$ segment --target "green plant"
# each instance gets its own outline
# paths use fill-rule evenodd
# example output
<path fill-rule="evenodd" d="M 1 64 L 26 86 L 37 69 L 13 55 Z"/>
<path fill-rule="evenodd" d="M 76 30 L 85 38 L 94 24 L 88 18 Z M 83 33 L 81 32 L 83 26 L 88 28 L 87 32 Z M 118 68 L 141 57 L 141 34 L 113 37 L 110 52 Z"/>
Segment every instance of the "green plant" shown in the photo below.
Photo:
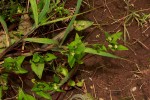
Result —
<path fill-rule="evenodd" d="M 124 17 L 124 21 L 123 25 L 124 29 L 124 41 L 125 43 L 128 37 L 130 40 L 130 35 L 128 31 L 127 27 L 130 26 L 133 21 L 136 21 L 138 25 L 138 26 L 144 28 L 142 27 L 147 26 L 148 21 L 150 17 L 150 16 L 149 12 L 148 14 L 144 13 L 139 13 L 143 11 L 143 10 L 136 11 L 132 10 L 134 9 L 134 5 L 130 3 L 130 0 L 124 0 L 125 4 L 126 2 L 127 8 L 127 15 L 128 16 Z"/>
<path fill-rule="evenodd" d="M 33 12 L 27 17 L 31 17 L 35 22 L 28 28 L 32 28 L 25 34 L 17 35 L 19 38 L 16 39 L 15 36 L 9 36 L 4 38 L 10 39 L 9 45 L 5 46 L 5 50 L 1 53 L 0 57 L 3 61 L 2 68 L 2 72 L 0 76 L 0 81 L 1 85 L 0 90 L 0 97 L 3 98 L 3 91 L 8 89 L 8 82 L 7 80 L 12 73 L 15 73 L 16 75 L 23 74 L 28 74 L 32 70 L 37 77 L 31 79 L 34 85 L 31 90 L 38 95 L 46 99 L 51 100 L 51 94 L 54 92 L 64 92 L 61 88 L 62 84 L 63 86 L 67 81 L 70 86 L 74 86 L 83 87 L 84 80 L 77 82 L 73 80 L 68 81 L 73 75 L 76 71 L 78 64 L 84 64 L 82 60 L 87 53 L 91 54 L 109 57 L 114 58 L 122 58 L 112 54 L 108 52 L 110 50 L 114 51 L 119 50 L 128 50 L 125 46 L 119 44 L 118 41 L 121 37 L 122 33 L 120 32 L 111 35 L 105 32 L 106 38 L 107 43 L 108 41 L 108 45 L 100 44 L 92 44 L 92 45 L 82 42 L 82 36 L 76 33 L 74 40 L 68 44 L 64 44 L 64 42 L 69 33 L 73 30 L 76 30 L 76 32 L 81 31 L 93 25 L 93 22 L 89 21 L 81 20 L 75 20 L 81 6 L 82 0 L 78 0 L 76 10 L 74 15 L 68 17 L 68 10 L 64 8 L 64 3 L 60 4 L 60 0 L 52 0 L 54 1 L 46 0 L 41 0 L 37 4 L 36 0 L 30 0 L 31 7 L 28 12 Z M 55 23 L 59 21 L 62 21 L 69 18 L 72 18 L 69 24 L 66 29 L 54 37 L 50 39 L 50 38 L 45 36 L 43 37 L 39 36 L 33 37 L 27 37 L 34 33 L 36 29 L 40 28 L 46 25 Z M 17 87 L 19 91 L 18 94 L 18 100 L 35 100 L 36 98 L 24 92 L 23 88 Z M 5 35 L 9 34 L 7 27 L 7 22 L 3 20 L 6 18 L 0 17 L 0 21 L 6 34 Z M 21 43 L 23 43 L 20 53 L 14 52 L 13 56 L 9 55 L 9 51 L 13 52 L 13 48 L 17 46 L 19 49 Z M 45 74 L 44 72 L 50 73 L 52 80 L 46 81 L 41 77 Z M 27 70 L 22 66 L 24 61 L 29 62 L 31 66 L 31 70 Z M 25 45 L 25 43 L 38 45 L 38 48 L 34 48 L 30 49 L 28 45 Z M 17 33 L 22 33 L 18 27 Z M 23 48 L 28 48 L 26 53 Z M 11 41 L 15 39 L 15 42 L 11 42 Z M 63 56 L 65 58 L 60 58 Z M 57 18 L 53 20 L 53 18 Z M 25 32 L 27 31 L 23 31 L 23 33 Z M 20 81 L 23 82 L 25 81 Z"/>
<path fill-rule="evenodd" d="M 19 87 L 19 91 L 18 95 L 17 100 L 36 100 L 34 97 L 28 94 L 24 93 L 22 89 L 20 88 Z"/>
<path fill-rule="evenodd" d="M 11 72 L 11 71 L 17 74 L 23 74 L 29 72 L 21 67 L 21 66 L 25 58 L 25 56 L 19 56 L 15 58 L 13 58 L 9 57 L 4 59 L 3 67 L 4 67 L 7 72 Z"/>
<path fill-rule="evenodd" d="M 33 56 L 32 60 L 30 60 L 32 71 L 36 72 L 35 73 L 38 77 L 40 80 L 42 78 L 42 74 L 44 70 L 45 62 L 49 62 L 57 58 L 55 55 L 48 53 L 46 55 L 42 56 L 37 53 L 34 53 Z"/>

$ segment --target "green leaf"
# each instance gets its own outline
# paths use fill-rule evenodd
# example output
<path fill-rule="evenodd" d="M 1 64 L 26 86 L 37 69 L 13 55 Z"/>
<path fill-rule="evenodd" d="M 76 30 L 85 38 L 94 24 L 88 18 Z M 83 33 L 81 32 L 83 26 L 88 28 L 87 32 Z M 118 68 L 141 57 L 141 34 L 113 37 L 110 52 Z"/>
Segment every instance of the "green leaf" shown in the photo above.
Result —
<path fill-rule="evenodd" d="M 15 70 L 13 71 L 17 74 L 24 74 L 28 72 L 28 71 L 22 68 L 17 69 L 19 70 Z"/>
<path fill-rule="evenodd" d="M 41 61 L 41 57 L 38 53 L 34 53 L 32 60 L 32 61 L 36 63 Z"/>
<path fill-rule="evenodd" d="M 68 69 L 62 66 L 58 66 L 60 67 L 57 67 L 56 71 L 64 76 L 68 76 Z"/>
<path fill-rule="evenodd" d="M 107 38 L 111 35 L 107 32 L 103 33 L 105 34 L 105 38 Z"/>
<path fill-rule="evenodd" d="M 56 56 L 50 53 L 48 53 L 44 56 L 44 60 L 48 62 L 53 60 L 57 58 Z"/>
<path fill-rule="evenodd" d="M 52 100 L 52 98 L 49 93 L 47 93 L 40 91 L 41 92 L 36 92 L 36 94 L 46 99 L 51 100 Z"/>
<path fill-rule="evenodd" d="M 82 80 L 76 83 L 76 84 L 78 87 L 82 87 L 84 83 L 84 79 L 82 79 Z"/>
<path fill-rule="evenodd" d="M 36 0 L 30 0 L 30 2 L 33 13 L 35 23 L 35 27 L 38 27 L 38 22 L 39 24 L 38 19 L 38 13 Z"/>
<path fill-rule="evenodd" d="M 118 50 L 128 50 L 128 48 L 122 45 L 118 45 L 117 51 Z"/>
<path fill-rule="evenodd" d="M 16 68 L 18 69 L 14 70 L 15 72 L 15 73 L 19 74 L 23 74 L 28 72 L 28 71 L 22 68 L 21 67 L 22 64 L 25 58 L 25 56 L 17 56 L 19 57 L 15 58 L 16 64 Z"/>
<path fill-rule="evenodd" d="M 111 43 L 116 43 L 118 39 L 120 39 L 122 34 L 124 34 L 122 32 L 118 32 L 116 33 L 111 35 L 110 37 L 112 38 Z"/>
<path fill-rule="evenodd" d="M 34 97 L 28 94 L 25 94 L 21 88 L 19 88 L 18 100 L 36 100 Z"/>
<path fill-rule="evenodd" d="M 32 91 L 37 92 L 43 91 L 47 91 L 51 90 L 51 89 L 48 83 L 44 82 L 36 82 L 38 83 L 34 84 L 34 88 L 33 86 Z"/>
<path fill-rule="evenodd" d="M 14 60 L 17 62 L 17 66 L 20 67 L 21 67 L 21 65 L 23 62 L 25 58 L 25 56 L 19 56 Z"/>
<path fill-rule="evenodd" d="M 2 100 L 3 95 L 2 91 L 3 92 L 2 86 L 0 86 L 0 100 Z"/>
<path fill-rule="evenodd" d="M 6 58 L 5 57 L 3 65 L 6 69 L 8 71 L 12 70 L 15 66 L 16 64 L 14 59 L 10 57 Z"/>
<path fill-rule="evenodd" d="M 69 50 L 68 58 L 68 62 L 71 68 L 74 66 L 75 62 L 82 62 L 80 61 L 84 55 L 85 45 L 81 40 L 81 36 L 80 38 L 78 34 L 76 34 L 75 38 L 76 39 L 67 46 Z"/>
<path fill-rule="evenodd" d="M 53 80 L 55 83 L 59 83 L 60 81 L 60 77 L 58 75 L 54 74 L 53 76 Z"/>
<path fill-rule="evenodd" d="M 32 70 L 38 77 L 40 80 L 42 77 L 42 76 L 44 69 L 44 63 L 35 63 L 31 61 L 30 60 Z"/>
<path fill-rule="evenodd" d="M 68 54 L 68 62 L 70 67 L 73 68 L 74 64 L 75 64 L 76 60 L 74 56 L 74 54 L 70 54 L 69 56 Z"/>
<path fill-rule="evenodd" d="M 13 58 L 9 57 L 4 59 L 4 65 L 6 61 L 6 65 L 8 63 L 15 62 L 15 60 Z"/>
<path fill-rule="evenodd" d="M 73 29 L 73 25 L 76 18 L 76 16 L 73 16 L 68 26 L 67 25 L 67 30 L 66 28 L 65 33 L 60 45 L 62 45 L 66 38 L 69 32 Z M 76 10 L 74 14 L 74 15 L 77 14 L 78 14 L 80 8 L 82 3 L 82 0 L 78 0 L 77 3 Z"/>
<path fill-rule="evenodd" d="M 76 85 L 75 82 L 76 81 L 70 80 L 69 79 L 68 85 L 74 87 Z"/>
<path fill-rule="evenodd" d="M 121 58 L 119 57 L 114 55 L 103 51 L 98 51 L 94 49 L 90 48 L 85 48 L 85 51 L 84 52 L 97 55 L 108 57 L 115 58 Z"/>
<path fill-rule="evenodd" d="M 37 43 L 48 44 L 57 44 L 57 41 L 52 39 L 44 38 L 27 38 L 23 40 L 25 41 Z"/>
<path fill-rule="evenodd" d="M 43 17 L 44 19 L 46 15 L 49 10 L 50 0 L 44 0 L 45 5 L 44 6 L 42 10 L 39 15 L 39 21 L 40 23 L 43 19 Z"/>
<path fill-rule="evenodd" d="M 75 21 L 74 24 L 75 30 L 80 31 L 81 31 L 93 25 L 93 22 L 92 21 L 78 20 L 79 21 Z"/>
<path fill-rule="evenodd" d="M 2 17 L 1 15 L 0 17 L 0 22 L 2 25 L 4 30 L 8 35 L 8 30 L 7 25 L 3 18 Z"/>

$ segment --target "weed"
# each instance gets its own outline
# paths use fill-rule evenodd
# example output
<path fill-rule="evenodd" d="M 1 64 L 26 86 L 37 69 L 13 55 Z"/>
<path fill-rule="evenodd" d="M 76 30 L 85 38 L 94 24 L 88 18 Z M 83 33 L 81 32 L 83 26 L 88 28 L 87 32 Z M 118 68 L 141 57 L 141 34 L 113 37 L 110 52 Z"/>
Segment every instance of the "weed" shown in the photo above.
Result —
<path fill-rule="evenodd" d="M 119 50 L 129 50 L 124 46 L 119 44 L 118 41 L 121 38 L 122 34 L 120 31 L 112 35 L 105 33 L 106 37 L 106 41 L 108 42 L 108 45 L 100 44 L 94 44 L 90 45 L 82 41 L 82 37 L 76 33 L 74 40 L 68 44 L 64 44 L 65 39 L 72 30 L 81 31 L 93 25 L 93 22 L 89 21 L 81 20 L 75 20 L 76 15 L 71 16 L 72 18 L 66 30 L 62 32 L 55 37 L 51 39 L 49 37 L 43 38 L 39 37 L 27 37 L 34 33 L 36 29 L 40 28 L 43 26 L 67 19 L 66 15 L 68 15 L 68 10 L 64 8 L 64 4 L 60 4 L 60 0 L 53 1 L 47 0 L 42 0 L 37 4 L 36 0 L 30 0 L 31 7 L 30 9 L 31 15 L 27 15 L 33 19 L 35 23 L 30 26 L 31 30 L 25 34 L 22 34 L 14 43 L 10 43 L 10 45 L 6 46 L 7 48 L 1 52 L 0 59 L 3 60 L 1 66 L 2 64 L 2 71 L 0 77 L 0 97 L 3 98 L 3 91 L 8 91 L 8 79 L 12 72 L 18 75 L 23 74 L 27 74 L 31 71 L 37 76 L 32 79 L 31 80 L 34 85 L 31 90 L 33 92 L 37 95 L 49 100 L 52 100 L 51 94 L 54 92 L 65 92 L 61 88 L 62 84 L 63 86 L 67 81 L 69 86 L 73 86 L 83 87 L 84 80 L 76 82 L 73 80 L 71 80 L 72 75 L 74 74 L 76 70 L 78 65 L 83 64 L 83 59 L 85 55 L 89 53 L 92 54 L 97 55 L 114 58 L 122 58 L 107 52 L 110 50 L 114 51 Z M 17 100 L 36 100 L 36 97 L 33 96 L 24 92 L 24 87 L 17 87 L 18 91 Z M 19 46 L 20 43 L 23 43 L 22 48 L 27 48 L 28 52 L 27 53 L 22 49 L 21 53 L 14 53 L 15 57 L 7 55 L 5 54 L 9 54 L 9 51 L 13 51 L 13 47 Z M 7 22 L 4 20 L 5 18 L 0 17 L 0 21 L 3 27 L 5 33 L 8 34 Z M 29 43 L 42 44 L 42 46 L 38 44 L 39 48 L 35 49 L 35 48 L 31 50 L 25 43 Z M 48 81 L 44 81 L 43 76 L 46 72 L 50 72 L 51 69 L 52 75 L 49 74 L 52 79 Z M 32 70 L 27 70 L 22 66 L 24 61 L 30 62 L 31 69 Z M 78 14 L 82 1 L 83 0 L 78 0 L 76 9 L 75 14 Z M 53 16 L 49 16 L 50 14 L 55 15 L 56 19 L 51 21 L 52 17 Z M 62 60 L 57 54 L 58 54 L 64 57 Z M 9 40 L 16 39 L 12 36 Z M 22 31 L 17 31 L 20 32 Z"/>
<path fill-rule="evenodd" d="M 131 25 L 131 23 L 135 20 L 137 22 L 138 26 L 144 28 L 142 27 L 147 26 L 148 21 L 150 17 L 150 14 L 140 13 L 138 12 L 140 11 L 134 11 L 134 6 L 131 2 L 130 4 L 130 0 L 124 0 L 125 4 L 126 2 L 127 8 L 127 15 L 125 19 L 123 24 L 124 30 L 124 41 L 125 43 L 128 37 L 130 40 L 130 37 L 127 27 Z"/>

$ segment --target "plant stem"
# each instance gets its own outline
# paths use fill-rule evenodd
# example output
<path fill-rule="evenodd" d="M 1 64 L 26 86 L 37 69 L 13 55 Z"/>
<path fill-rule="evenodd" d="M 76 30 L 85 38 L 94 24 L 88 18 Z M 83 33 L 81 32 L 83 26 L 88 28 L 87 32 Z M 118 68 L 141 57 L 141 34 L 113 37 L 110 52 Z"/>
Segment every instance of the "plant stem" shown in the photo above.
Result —
<path fill-rule="evenodd" d="M 74 66 L 74 67 L 64 79 L 62 79 L 58 86 L 59 89 L 62 85 L 63 85 L 75 74 L 77 70 L 79 65 L 78 65 Z M 51 95 L 55 93 L 57 91 L 53 91 L 49 93 L 51 94 Z"/>

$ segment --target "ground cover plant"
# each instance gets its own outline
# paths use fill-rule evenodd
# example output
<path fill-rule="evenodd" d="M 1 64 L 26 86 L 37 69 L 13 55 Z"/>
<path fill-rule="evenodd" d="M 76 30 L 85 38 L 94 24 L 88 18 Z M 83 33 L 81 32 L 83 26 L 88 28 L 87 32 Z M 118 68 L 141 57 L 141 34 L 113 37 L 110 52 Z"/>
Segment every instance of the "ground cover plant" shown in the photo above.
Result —
<path fill-rule="evenodd" d="M 10 0 L 10 2 L 4 0 L 0 2 L 2 14 L 1 12 L 0 17 L 1 28 L 0 35 L 0 65 L 1 69 L 0 82 L 0 98 L 5 100 L 9 99 L 20 100 L 47 100 L 58 99 L 62 100 L 60 94 L 57 98 L 53 98 L 59 93 L 66 93 L 70 89 L 80 90 L 83 88 L 86 81 L 83 78 L 76 80 L 74 76 L 78 76 L 78 70 L 84 67 L 86 56 L 90 55 L 97 56 L 114 59 L 119 59 L 123 61 L 132 63 L 136 64 L 138 69 L 138 64 L 131 60 L 131 61 L 125 57 L 120 55 L 118 56 L 113 53 L 118 52 L 123 52 L 129 48 L 131 48 L 127 40 L 130 39 L 130 34 L 128 30 L 128 25 L 129 27 L 134 20 L 142 29 L 149 19 L 149 14 L 144 13 L 140 14 L 139 11 L 135 11 L 131 9 L 133 5 L 128 1 L 124 0 L 124 2 L 127 7 L 127 16 L 123 17 L 124 21 L 123 26 L 123 30 L 113 32 L 105 31 L 94 17 L 95 21 L 80 18 L 76 19 L 76 17 L 95 11 L 102 7 L 92 8 L 88 2 L 89 1 L 83 1 L 81 0 L 75 1 L 76 7 L 72 10 L 65 8 L 66 1 L 54 0 L 40 0 L 14 1 Z M 90 43 L 83 41 L 85 37 L 81 34 L 84 34 L 85 30 L 95 26 L 103 32 L 103 42 Z M 83 92 L 85 94 L 75 94 L 68 99 L 72 100 L 77 99 L 89 100 L 93 100 L 98 99 L 93 93 Z M 81 6 L 85 6 L 89 6 L 90 10 L 83 12 L 80 11 Z M 117 20 L 111 15 L 113 21 L 110 25 L 120 21 L 121 19 Z M 149 48 L 140 41 L 137 41 L 147 49 Z M 100 37 L 99 35 L 96 35 L 96 39 Z M 106 8 L 109 9 L 105 3 Z M 95 67 L 96 71 L 99 69 Z M 101 64 L 104 61 L 100 61 Z M 111 11 L 108 12 L 111 14 Z M 110 60 L 106 60 L 106 62 Z M 99 98 L 100 100 L 103 98 Z"/>

